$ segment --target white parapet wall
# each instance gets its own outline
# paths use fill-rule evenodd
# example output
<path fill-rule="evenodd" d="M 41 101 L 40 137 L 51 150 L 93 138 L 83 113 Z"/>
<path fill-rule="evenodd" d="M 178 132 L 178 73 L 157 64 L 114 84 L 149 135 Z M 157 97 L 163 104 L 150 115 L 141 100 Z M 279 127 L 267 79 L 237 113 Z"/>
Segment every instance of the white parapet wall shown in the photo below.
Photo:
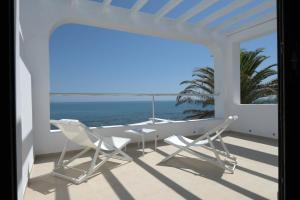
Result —
<path fill-rule="evenodd" d="M 278 139 L 278 104 L 238 104 L 231 106 L 231 112 L 236 114 L 239 116 L 238 123 L 235 123 L 230 126 L 230 129 L 233 131 L 244 133 Z"/>
<path fill-rule="evenodd" d="M 137 135 L 130 134 L 125 132 L 126 130 L 140 128 L 149 128 L 157 130 L 158 136 L 159 134 L 159 139 L 163 139 L 171 135 L 176 134 L 187 136 L 197 135 L 201 134 L 215 126 L 223 121 L 223 119 L 202 119 L 198 120 L 177 121 L 167 122 L 163 122 L 155 124 L 145 124 L 119 125 L 114 126 L 92 127 L 93 132 L 103 136 L 114 136 L 131 138 L 133 143 L 141 140 Z M 36 141 L 40 143 L 39 151 L 34 152 L 37 154 L 42 154 L 60 152 L 65 144 L 65 138 L 62 133 L 58 130 L 53 130 L 48 134 L 51 139 L 51 144 L 47 143 L 41 143 L 44 141 Z M 145 141 L 154 141 L 154 136 L 150 135 L 145 138 Z M 68 150 L 73 150 L 78 149 L 81 147 L 72 144 Z"/>
<path fill-rule="evenodd" d="M 102 136 L 114 136 L 131 138 L 131 144 L 141 140 L 139 136 L 124 132 L 127 130 L 141 128 L 148 128 L 156 130 L 160 140 L 174 134 L 178 134 L 186 136 L 190 136 L 202 134 L 213 127 L 221 123 L 224 119 L 209 118 L 211 119 L 188 120 L 165 122 L 157 122 L 156 124 L 146 123 L 140 123 L 125 125 L 119 125 L 95 127 L 89 127 L 93 132 Z M 274 138 L 278 138 L 277 121 L 277 105 L 255 105 L 242 105 L 236 106 L 234 111 L 231 113 L 238 115 L 239 119 L 233 122 L 227 130 L 230 131 L 240 132 L 242 134 L 250 134 L 263 137 Z M 60 152 L 64 145 L 66 139 L 60 130 L 51 130 L 48 137 L 51 138 L 51 143 L 44 143 L 44 141 L 37 141 L 40 148 L 34 153 L 39 154 L 43 154 Z M 78 145 L 71 144 L 68 150 L 76 150 L 81 148 Z M 145 139 L 147 141 L 153 141 L 155 136 L 156 135 L 147 135 Z"/>

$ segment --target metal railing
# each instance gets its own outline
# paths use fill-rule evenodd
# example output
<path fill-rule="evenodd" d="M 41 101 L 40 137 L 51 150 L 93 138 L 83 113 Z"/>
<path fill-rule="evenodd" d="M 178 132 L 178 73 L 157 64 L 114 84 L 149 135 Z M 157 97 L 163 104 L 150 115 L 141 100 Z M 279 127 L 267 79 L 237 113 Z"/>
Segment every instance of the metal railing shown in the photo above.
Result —
<path fill-rule="evenodd" d="M 86 96 L 84 97 L 89 97 L 94 96 L 92 97 L 99 96 L 136 96 L 140 97 L 144 96 L 145 97 L 152 97 L 152 119 L 152 123 L 155 124 L 155 119 L 162 120 L 159 118 L 155 118 L 155 97 L 168 96 L 180 96 L 199 97 L 212 97 L 220 95 L 218 94 L 220 93 L 210 94 L 203 93 L 191 94 L 171 93 L 96 93 L 78 92 L 68 93 L 52 92 L 51 94 L 50 92 L 50 97 L 53 96 L 66 96 L 81 97 Z"/>

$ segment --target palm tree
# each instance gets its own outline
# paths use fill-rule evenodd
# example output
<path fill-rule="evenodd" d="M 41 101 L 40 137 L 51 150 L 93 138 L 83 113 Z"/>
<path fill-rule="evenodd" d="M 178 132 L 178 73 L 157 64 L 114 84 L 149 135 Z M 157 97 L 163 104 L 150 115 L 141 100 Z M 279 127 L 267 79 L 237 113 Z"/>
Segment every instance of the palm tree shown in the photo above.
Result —
<path fill-rule="evenodd" d="M 241 104 L 250 104 L 259 102 L 262 103 L 269 101 L 264 97 L 268 97 L 272 95 L 277 96 L 277 79 L 273 76 L 277 74 L 276 70 L 272 69 L 276 64 L 270 65 L 262 69 L 258 69 L 258 68 L 262 62 L 269 58 L 269 57 L 260 54 L 265 50 L 262 47 L 253 51 L 247 51 L 242 49 L 240 54 L 241 68 L 240 74 L 241 80 Z M 182 85 L 187 85 L 184 90 L 179 93 L 187 95 L 190 94 L 196 95 L 205 94 L 211 95 L 214 94 L 214 69 L 210 67 L 204 67 L 195 69 L 192 76 L 195 77 L 193 80 L 184 81 L 179 84 Z M 186 119 L 194 119 L 205 118 L 214 116 L 214 110 L 210 108 L 214 105 L 214 101 L 213 96 L 201 96 L 197 97 L 193 96 L 184 96 L 178 95 L 176 101 L 176 105 L 186 104 L 184 103 L 190 104 L 201 105 L 203 109 L 189 109 L 182 112 L 187 115 Z"/>
<path fill-rule="evenodd" d="M 188 84 L 187 85 L 187 87 L 179 94 L 183 94 L 188 95 L 188 94 L 199 95 L 199 96 L 177 96 L 176 103 L 177 101 L 176 105 L 184 104 L 184 103 L 200 105 L 204 108 L 207 108 L 213 105 L 214 105 L 214 100 L 213 96 L 200 96 L 201 93 L 202 94 L 214 94 L 214 69 L 209 67 L 204 67 L 206 68 L 200 68 L 193 71 L 193 75 L 192 76 L 196 79 L 184 81 L 179 84 L 184 85 Z M 214 110 L 212 109 L 207 109 L 203 110 L 197 109 L 188 109 L 183 112 L 183 113 L 189 115 L 185 118 L 192 119 L 206 118 L 209 117 L 214 116 Z"/>
<path fill-rule="evenodd" d="M 278 65 L 274 64 L 270 65 L 260 70 L 256 69 L 260 66 L 260 64 L 270 57 L 262 55 L 261 54 L 264 50 L 263 48 L 259 48 L 254 51 L 241 50 L 240 56 L 241 70 L 241 104 L 250 104 L 254 103 L 259 99 L 273 95 L 277 96 L 278 88 L 277 76 L 275 79 L 274 76 L 278 72 L 272 68 Z"/>

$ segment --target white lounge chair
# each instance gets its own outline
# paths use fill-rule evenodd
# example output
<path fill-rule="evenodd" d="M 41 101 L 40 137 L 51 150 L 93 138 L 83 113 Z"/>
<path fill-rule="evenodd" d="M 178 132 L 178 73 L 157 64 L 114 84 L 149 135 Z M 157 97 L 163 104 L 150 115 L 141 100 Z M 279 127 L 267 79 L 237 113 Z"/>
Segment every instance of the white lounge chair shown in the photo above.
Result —
<path fill-rule="evenodd" d="M 235 168 L 237 164 L 236 157 L 232 156 L 229 152 L 221 137 L 221 133 L 225 131 L 232 121 L 238 119 L 238 116 L 229 116 L 224 122 L 202 135 L 198 139 L 192 140 L 183 136 L 178 135 L 174 135 L 164 139 L 165 142 L 179 148 L 178 150 L 161 161 L 162 162 L 166 161 L 171 158 L 183 151 L 190 153 L 193 155 L 206 160 L 207 161 L 233 173 Z M 217 159 L 213 159 L 205 155 L 190 149 L 190 147 L 196 147 L 200 147 L 199 146 L 209 150 L 213 152 L 216 158 Z M 220 142 L 224 151 L 217 150 L 213 143 L 217 138 Z M 223 161 L 222 161 L 220 156 L 224 156 L 230 160 L 231 166 L 229 166 Z M 209 146 L 206 145 L 209 144 Z"/>
<path fill-rule="evenodd" d="M 103 137 L 93 134 L 91 130 L 78 120 L 62 119 L 60 120 L 50 120 L 50 123 L 60 129 L 67 139 L 64 147 L 60 157 L 56 166 L 52 173 L 55 176 L 69 180 L 76 184 L 80 184 L 84 181 L 110 158 L 114 158 L 123 160 L 128 161 L 132 161 L 132 158 L 122 151 L 121 149 L 125 147 L 131 140 L 127 138 L 115 137 Z M 69 164 L 77 158 L 85 153 L 91 149 L 94 149 L 95 151 L 94 155 L 88 170 L 86 171 L 80 176 L 76 178 L 76 177 L 67 176 L 66 174 L 62 173 L 64 169 Z M 70 141 L 83 147 L 85 147 L 83 150 L 68 160 L 64 162 L 64 157 L 67 150 L 67 147 Z M 96 164 L 99 154 L 102 154 L 101 161 Z M 95 138 L 94 142 L 91 138 Z M 116 155 L 120 153 L 120 156 Z M 57 172 L 61 170 L 62 172 Z M 82 169 L 78 171 L 83 171 Z"/>

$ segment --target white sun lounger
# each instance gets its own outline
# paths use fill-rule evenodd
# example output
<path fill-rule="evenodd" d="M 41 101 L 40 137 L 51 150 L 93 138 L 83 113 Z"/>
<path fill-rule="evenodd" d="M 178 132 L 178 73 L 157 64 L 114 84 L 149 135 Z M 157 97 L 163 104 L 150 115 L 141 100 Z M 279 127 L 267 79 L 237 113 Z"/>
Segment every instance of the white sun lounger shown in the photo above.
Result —
<path fill-rule="evenodd" d="M 224 122 L 202 135 L 198 138 L 194 140 L 185 137 L 180 135 L 174 135 L 164 139 L 165 142 L 178 148 L 178 150 L 161 161 L 162 162 L 166 161 L 171 158 L 183 151 L 185 151 L 195 156 L 206 160 L 232 173 L 233 173 L 237 163 L 236 158 L 230 154 L 228 150 L 221 137 L 221 133 L 225 131 L 232 121 L 238 119 L 238 116 L 229 116 Z M 196 146 L 205 148 L 213 152 L 216 158 L 217 159 L 211 159 L 211 158 L 193 150 L 189 147 L 196 147 Z M 214 142 L 217 138 L 220 142 L 224 151 L 217 150 L 215 147 Z M 224 156 L 224 157 L 229 159 L 232 166 L 228 166 L 224 161 L 222 161 L 220 156 Z M 209 146 L 206 145 L 209 144 Z"/>
<path fill-rule="evenodd" d="M 52 173 L 55 176 L 69 180 L 76 184 L 79 184 L 86 180 L 91 175 L 110 158 L 114 158 L 123 160 L 128 161 L 132 161 L 132 158 L 125 153 L 120 149 L 124 148 L 130 141 L 130 138 L 112 137 L 103 137 L 93 134 L 91 130 L 78 120 L 64 119 L 59 120 L 50 120 L 50 123 L 60 129 L 67 139 L 64 147 L 60 157 L 56 166 Z M 68 167 L 67 165 L 91 149 L 94 149 L 95 151 L 94 155 L 88 170 L 83 172 L 85 173 L 80 176 L 75 178 L 59 172 L 58 171 Z M 85 147 L 83 150 L 68 160 L 64 162 L 64 157 L 67 150 L 67 147 L 70 141 L 83 147 Z M 102 154 L 101 161 L 96 164 L 99 154 Z M 95 138 L 94 142 L 91 138 Z"/>

